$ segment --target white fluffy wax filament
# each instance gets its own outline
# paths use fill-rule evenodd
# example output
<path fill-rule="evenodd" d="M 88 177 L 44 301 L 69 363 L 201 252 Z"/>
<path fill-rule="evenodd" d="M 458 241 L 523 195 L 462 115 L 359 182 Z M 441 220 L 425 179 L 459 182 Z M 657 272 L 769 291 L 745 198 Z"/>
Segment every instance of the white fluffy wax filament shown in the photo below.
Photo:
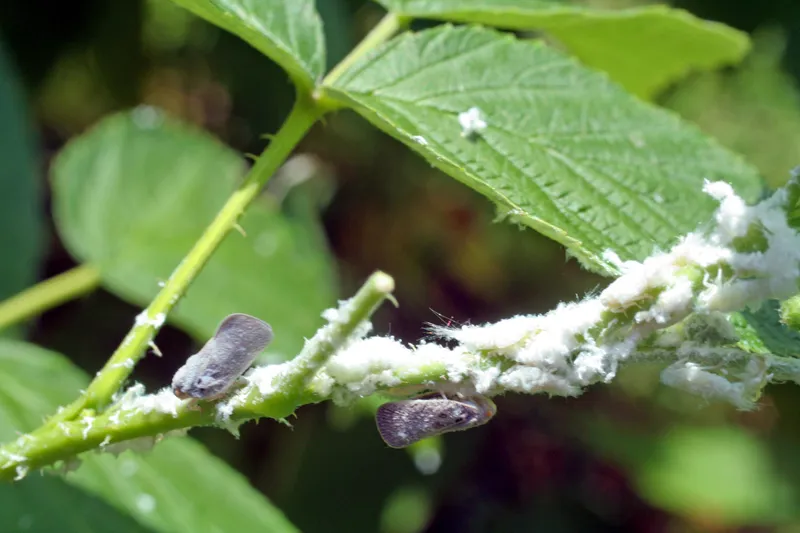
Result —
<path fill-rule="evenodd" d="M 440 394 L 432 394 L 417 398 L 386 403 L 380 406 L 376 414 L 376 423 L 379 433 L 386 444 L 394 448 L 404 448 L 425 438 L 451 432 L 465 430 L 487 423 L 496 414 L 496 406 L 489 398 L 478 396 L 461 399 L 449 398 Z"/>
<path fill-rule="evenodd" d="M 201 400 L 210 400 L 219 398 L 225 395 L 237 380 L 252 364 L 255 358 L 273 340 L 273 333 L 269 324 L 253 316 L 238 313 L 227 316 L 220 324 L 215 334 L 198 353 L 188 358 L 185 364 L 175 374 L 172 381 L 172 388 L 175 395 L 180 398 L 189 398 Z"/>

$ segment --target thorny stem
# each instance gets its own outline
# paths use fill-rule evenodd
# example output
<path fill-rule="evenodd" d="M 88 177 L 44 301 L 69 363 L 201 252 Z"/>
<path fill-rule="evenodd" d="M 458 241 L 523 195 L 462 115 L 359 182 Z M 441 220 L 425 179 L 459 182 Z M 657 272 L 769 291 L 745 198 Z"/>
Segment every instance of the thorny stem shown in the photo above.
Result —
<path fill-rule="evenodd" d="M 336 105 L 317 95 L 312 97 L 298 88 L 298 99 L 288 118 L 251 170 L 243 184 L 231 196 L 213 221 L 170 277 L 156 297 L 137 319 L 136 323 L 83 394 L 75 401 L 49 420 L 50 425 L 73 419 L 84 409 L 105 407 L 115 392 L 119 390 L 137 362 L 142 358 L 148 345 L 168 314 L 185 292 L 248 206 L 314 123 L 326 113 L 336 109 Z M 409 20 L 390 13 L 329 73 L 324 81 L 329 84 L 347 70 L 353 63 L 371 50 L 389 39 Z"/>
<path fill-rule="evenodd" d="M 259 158 L 243 183 L 232 195 L 183 261 L 179 264 L 156 297 L 138 317 L 136 323 L 86 390 L 79 398 L 52 417 L 39 429 L 0 449 L 0 459 L 9 459 L 0 468 L 0 478 L 9 478 L 19 467 L 36 468 L 100 445 L 103 441 L 115 442 L 213 422 L 210 412 L 179 411 L 176 417 L 156 412 L 121 427 L 109 423 L 109 413 L 102 413 L 88 426 L 75 418 L 85 409 L 103 409 L 123 385 L 168 314 L 269 179 L 286 159 L 311 126 L 326 113 L 337 109 L 339 105 L 319 95 L 310 95 L 298 88 L 298 100 L 286 121 Z M 329 337 L 319 340 L 313 347 L 302 352 L 297 374 L 291 376 L 294 386 L 302 386 L 337 348 L 337 338 L 343 339 L 372 314 L 375 308 L 393 290 L 393 279 L 379 272 L 369 280 L 372 288 L 355 296 L 357 305 L 349 320 L 331 325 L 331 330 L 321 329 Z M 342 62 L 333 69 L 324 82 L 331 83 L 342 74 L 358 59 L 393 36 L 409 20 L 389 13 Z M 286 401 L 286 395 L 278 395 L 273 403 L 282 405 L 271 407 L 268 400 L 263 406 L 245 405 L 237 409 L 230 418 L 235 421 L 276 413 L 276 417 L 284 416 L 297 408 Z M 317 401 L 324 399 L 310 391 L 293 395 L 294 400 Z M 30 455 L 26 461 L 13 460 L 21 450 Z M 73 433 L 71 426 L 82 425 L 80 433 Z M 10 315 L 15 321 L 24 316 L 17 312 Z"/>
<path fill-rule="evenodd" d="M 304 389 L 318 369 L 322 366 L 354 331 L 370 317 L 378 307 L 394 290 L 394 281 L 392 277 L 380 271 L 372 274 L 368 280 L 347 305 L 350 310 L 344 317 L 338 316 L 327 327 L 320 330 L 312 339 L 308 341 L 300 354 L 295 358 L 292 372 L 285 377 L 284 387 L 290 391 L 299 391 Z"/>
<path fill-rule="evenodd" d="M 323 113 L 308 98 L 299 98 L 286 121 L 257 161 L 242 184 L 231 196 L 194 246 L 173 272 L 162 289 L 151 303 L 142 313 L 134 326 L 89 386 L 84 394 L 52 419 L 51 423 L 69 420 L 78 415 L 83 409 L 104 407 L 130 374 L 134 366 L 143 356 L 149 343 L 169 312 L 185 292 L 248 206 L 257 196 L 264 185 L 285 160 L 307 131 Z"/>
<path fill-rule="evenodd" d="M 33 470 L 70 458 L 79 453 L 110 444 L 142 437 L 153 437 L 173 430 L 214 424 L 218 415 L 212 403 L 203 404 L 200 411 L 187 409 L 188 403 L 175 401 L 175 412 L 144 411 L 139 407 L 126 407 L 124 403 L 115 405 L 98 415 L 48 424 L 0 448 L 0 479 L 10 480 L 19 474 L 19 469 Z M 300 405 L 322 401 L 327 398 L 305 382 L 328 358 L 351 339 L 385 299 L 390 298 L 395 281 L 384 272 L 375 272 L 352 299 L 342 303 L 334 320 L 327 326 L 319 330 L 296 359 L 296 370 L 286 375 L 287 379 L 279 391 L 267 396 L 252 395 L 232 412 L 230 420 L 237 423 L 261 417 L 280 419 L 290 415 Z M 424 378 L 429 379 L 441 376 L 442 368 Z M 172 395 L 166 390 L 160 394 Z"/>
<path fill-rule="evenodd" d="M 86 264 L 71 269 L 37 284 L 11 297 L 0 303 L 0 330 L 36 316 L 63 303 L 92 291 L 100 284 L 100 274 L 97 268 L 90 264 Z"/>

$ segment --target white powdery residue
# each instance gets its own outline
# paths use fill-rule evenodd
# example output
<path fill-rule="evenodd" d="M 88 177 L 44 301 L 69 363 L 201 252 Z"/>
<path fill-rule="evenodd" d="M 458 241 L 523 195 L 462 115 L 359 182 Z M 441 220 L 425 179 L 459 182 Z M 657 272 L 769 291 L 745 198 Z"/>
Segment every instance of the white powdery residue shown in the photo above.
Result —
<path fill-rule="evenodd" d="M 144 390 L 143 386 L 138 384 L 128 390 L 119 403 L 122 410 L 139 412 L 145 414 L 156 412 L 167 414 L 171 414 L 174 418 L 178 415 L 177 410 L 185 401 L 177 398 L 170 388 L 164 388 L 153 394 L 141 394 Z"/>
<path fill-rule="evenodd" d="M 99 445 L 101 448 L 105 448 L 106 446 L 110 444 L 111 438 L 110 434 L 109 436 L 108 434 Z"/>
<path fill-rule="evenodd" d="M 475 380 L 475 389 L 478 394 L 485 394 L 491 391 L 495 388 L 497 380 L 501 374 L 501 369 L 498 367 L 490 367 L 488 369 L 475 373 L 474 382 Z"/>
<path fill-rule="evenodd" d="M 600 295 L 600 301 L 612 311 L 621 311 L 650 297 L 649 291 L 654 288 L 667 286 L 674 277 L 675 268 L 672 257 L 667 254 L 657 254 L 646 259 L 641 263 L 630 261 L 625 263 L 625 268 L 622 275 L 609 285 Z"/>
<path fill-rule="evenodd" d="M 88 437 L 88 434 L 92 427 L 94 422 L 95 418 L 89 415 L 85 415 L 80 421 L 86 425 L 82 433 L 82 437 L 85 441 Z"/>
<path fill-rule="evenodd" d="M 766 250 L 747 253 L 731 253 L 726 262 L 734 271 L 734 278 L 725 284 L 718 280 L 701 295 L 701 300 L 708 309 L 723 311 L 732 311 L 771 298 L 783 299 L 796 293 L 796 280 L 800 272 L 800 236 L 787 222 L 785 209 L 786 195 L 785 189 L 778 191 L 771 197 L 752 207 L 747 207 L 744 213 L 740 213 L 739 202 L 724 190 L 713 196 L 722 198 L 722 204 L 717 213 L 718 228 L 708 238 L 713 242 L 729 244 L 734 237 L 745 235 L 752 224 L 757 222 L 767 242 Z"/>
<path fill-rule="evenodd" d="M 660 293 L 655 303 L 652 304 L 649 309 L 636 313 L 635 317 L 635 321 L 639 323 L 646 322 L 654 322 L 662 325 L 671 323 L 676 315 L 682 318 L 690 308 L 693 302 L 693 298 L 694 294 L 693 285 L 690 279 L 683 277 L 678 277 L 673 284 L 669 286 Z"/>
<path fill-rule="evenodd" d="M 632 331 L 627 338 L 619 342 L 597 345 L 593 342 L 588 342 L 581 347 L 581 351 L 572 363 L 574 381 L 581 386 L 585 386 L 600 380 L 606 383 L 610 382 L 615 376 L 620 362 L 625 361 L 634 352 L 641 337 L 639 331 Z"/>
<path fill-rule="evenodd" d="M 152 326 L 155 329 L 159 329 L 163 324 L 166 318 L 165 313 L 159 313 L 151 318 L 147 309 L 138 314 L 135 319 L 135 326 L 140 327 Z"/>
<path fill-rule="evenodd" d="M 129 358 L 124 361 L 120 363 L 116 363 L 109 368 L 125 368 L 132 369 L 135 365 L 135 361 L 131 358 Z"/>
<path fill-rule="evenodd" d="M 336 383 L 334 379 L 331 377 L 322 369 L 316 373 L 311 381 L 310 386 L 316 393 L 323 397 L 327 397 L 331 394 Z"/>
<path fill-rule="evenodd" d="M 464 112 L 459 113 L 458 118 L 459 123 L 462 129 L 461 137 L 472 137 L 485 131 L 488 126 L 487 122 L 484 120 L 482 112 L 478 107 L 472 107 Z"/>
<path fill-rule="evenodd" d="M 69 436 L 71 435 L 71 431 L 69 426 L 63 422 L 58 422 L 57 426 L 62 432 L 65 436 Z"/>
<path fill-rule="evenodd" d="M 745 236 L 753 220 L 753 210 L 745 203 L 743 199 L 736 195 L 730 184 L 720 181 L 714 182 L 706 181 L 702 190 L 721 203 L 715 215 L 717 225 L 716 232 L 728 242 L 735 238 Z"/>
<path fill-rule="evenodd" d="M 166 314 L 162 312 L 163 313 L 159 313 L 154 317 L 153 318 L 151 322 L 152 325 L 155 329 L 159 329 L 164 323 L 166 318 Z"/>
<path fill-rule="evenodd" d="M 113 414 L 109 416 L 109 421 L 112 425 L 113 426 L 118 426 L 120 422 L 120 419 L 121 411 L 117 410 Z"/>
<path fill-rule="evenodd" d="M 539 317 L 538 326 L 540 331 L 535 335 L 530 337 L 527 343 L 516 352 L 507 356 L 521 363 L 529 365 L 545 366 L 553 368 L 566 368 L 567 364 L 566 358 L 581 346 L 580 337 L 586 337 L 590 329 L 600 322 L 605 307 L 598 298 L 591 298 L 580 302 L 565 304 L 559 304 L 555 310 Z"/>
<path fill-rule="evenodd" d="M 467 325 L 459 328 L 450 328 L 438 326 L 433 327 L 431 331 L 440 336 L 456 340 L 467 349 L 471 351 L 491 351 L 503 354 L 514 350 L 528 336 L 539 330 L 540 317 L 529 315 L 520 315 L 511 318 L 502 320 L 493 324 L 478 326 Z"/>
<path fill-rule="evenodd" d="M 216 412 L 215 419 L 218 424 L 224 425 L 228 424 L 235 408 L 234 402 L 229 401 L 225 402 L 219 402 L 216 406 Z"/>
<path fill-rule="evenodd" d="M 585 346 L 572 363 L 572 368 L 575 378 L 583 385 L 591 383 L 601 376 L 603 381 L 609 381 L 611 377 L 615 374 L 615 367 L 613 371 L 609 366 L 613 362 L 609 354 L 605 350 L 595 345 Z"/>
<path fill-rule="evenodd" d="M 754 403 L 748 394 L 744 383 L 740 382 L 733 383 L 724 377 L 706 370 L 695 363 L 689 362 L 679 362 L 664 369 L 661 374 L 661 380 L 665 385 L 680 389 L 703 397 L 707 399 L 719 399 L 727 401 L 742 410 L 748 410 L 754 408 Z"/>
<path fill-rule="evenodd" d="M 22 463 L 27 461 L 28 459 L 26 456 L 19 454 L 3 450 L 1 453 L 4 458 L 10 461 L 18 463 Z"/>
<path fill-rule="evenodd" d="M 507 390 L 516 392 L 532 394 L 539 393 L 548 393 L 552 395 L 565 396 L 576 396 L 581 390 L 572 384 L 568 379 L 548 372 L 536 367 L 524 366 L 517 365 L 503 373 L 497 380 L 498 384 Z"/>
<path fill-rule="evenodd" d="M 617 253 L 612 250 L 605 250 L 601 255 L 602 260 L 605 261 L 607 268 L 612 271 L 616 271 L 617 274 L 621 274 L 623 270 L 622 271 L 623 262 Z"/>
<path fill-rule="evenodd" d="M 37 438 L 29 434 L 23 434 L 15 441 L 15 445 L 23 449 L 27 447 L 28 443 L 35 442 Z"/>
<path fill-rule="evenodd" d="M 330 358 L 325 368 L 326 372 L 339 384 L 355 384 L 366 380 L 368 376 L 409 365 L 412 361 L 413 354 L 411 350 L 395 339 L 387 337 L 372 337 L 355 342 L 345 349 L 339 351 Z"/>
<path fill-rule="evenodd" d="M 732 249 L 725 244 L 721 244 L 713 242 L 718 240 L 713 234 L 708 238 L 699 233 L 689 233 L 681 239 L 679 242 L 669 253 L 674 264 L 685 265 L 692 264 L 704 267 L 729 262 L 734 253 Z"/>
<path fill-rule="evenodd" d="M 244 380 L 248 383 L 247 387 L 235 395 L 229 402 L 237 406 L 240 398 L 245 398 L 253 388 L 257 388 L 259 392 L 262 396 L 268 396 L 280 390 L 284 376 L 296 365 L 292 360 L 284 363 L 255 367 L 244 376 Z"/>
<path fill-rule="evenodd" d="M 146 493 L 142 493 L 137 496 L 136 501 L 136 506 L 139 511 L 146 514 L 152 513 L 155 509 L 156 505 L 156 499 L 151 495 Z"/>
<path fill-rule="evenodd" d="M 321 316 L 326 320 L 332 324 L 344 324 L 349 322 L 351 314 L 353 311 L 354 302 L 352 298 L 351 299 L 343 300 L 338 302 L 338 307 L 324 310 Z"/>
<path fill-rule="evenodd" d="M 329 308 L 324 310 L 321 314 L 322 318 L 329 322 L 334 322 L 338 321 L 339 317 L 338 309 L 334 308 Z"/>
<path fill-rule="evenodd" d="M 423 137 L 419 135 L 414 135 L 416 136 L 412 136 L 412 140 L 423 146 L 427 146 L 429 144 L 427 140 Z"/>
<path fill-rule="evenodd" d="M 25 478 L 27 475 L 29 471 L 29 467 L 28 467 L 24 465 L 18 465 L 15 470 L 16 476 L 15 474 L 14 481 L 19 481 Z"/>

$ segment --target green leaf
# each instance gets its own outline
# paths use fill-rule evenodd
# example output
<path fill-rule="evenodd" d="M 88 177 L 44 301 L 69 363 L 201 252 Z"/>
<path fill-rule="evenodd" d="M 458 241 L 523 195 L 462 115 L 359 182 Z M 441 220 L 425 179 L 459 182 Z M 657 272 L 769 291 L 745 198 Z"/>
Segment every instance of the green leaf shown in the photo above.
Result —
<path fill-rule="evenodd" d="M 586 65 L 608 72 L 611 77 L 631 92 L 643 97 L 651 97 L 659 90 L 693 70 L 715 68 L 740 61 L 750 48 L 747 34 L 722 24 L 698 19 L 686 11 L 658 5 L 616 10 L 608 10 L 564 4 L 547 0 L 377 0 L 388 9 L 401 15 L 462 22 L 479 23 L 511 29 L 540 29 L 553 36 Z"/>
<path fill-rule="evenodd" d="M 0 513 L 0 531 L 6 532 L 43 533 L 153 533 L 158 530 L 148 528 L 138 523 L 134 519 L 101 500 L 61 479 L 52 476 L 42 477 L 36 475 L 14 484 L 0 484 L 0 499 L 3 503 Z"/>
<path fill-rule="evenodd" d="M 87 494 L 102 499 L 122 514 L 132 516 L 141 524 L 158 532 L 216 533 L 220 531 L 248 531 L 291 532 L 296 531 L 283 515 L 249 485 L 246 479 L 188 437 L 169 437 L 146 453 L 125 452 L 117 458 L 109 454 L 87 453 L 81 456 L 83 463 L 77 471 L 66 475 L 66 481 L 85 492 L 82 496 L 66 490 L 57 478 L 33 481 L 28 478 L 13 489 L 33 524 L 46 522 L 52 514 L 63 518 L 64 528 L 57 531 L 88 531 L 83 526 L 92 525 L 91 531 L 144 531 L 144 528 L 106 528 L 97 522 L 99 517 L 86 516 L 86 508 L 66 505 L 69 500 L 87 500 Z M 88 382 L 87 376 L 59 354 L 23 342 L 0 340 L 0 439 L 15 439 L 17 431 L 29 431 L 40 424 L 44 416 L 52 414 L 58 406 L 69 402 Z M 129 521 L 119 514 L 116 519 L 124 525 Z M 54 498 L 43 497 L 50 493 Z"/>
<path fill-rule="evenodd" d="M 300 88 L 310 91 L 325 70 L 325 42 L 321 20 L 315 8 L 314 0 L 172 0 L 178 4 L 206 20 L 238 36 L 280 65 Z"/>
<path fill-rule="evenodd" d="M 412 147 L 434 165 L 496 202 L 502 214 L 559 242 L 590 268 L 610 274 L 616 270 L 601 257 L 604 250 L 614 250 L 624 259 L 643 259 L 657 247 L 668 248 L 677 236 L 693 230 L 708 219 L 718 204 L 700 192 L 704 179 L 729 181 L 746 200 L 755 200 L 760 190 L 758 175 L 740 159 L 671 114 L 634 98 L 602 76 L 540 43 L 517 40 L 508 35 L 482 28 L 445 26 L 415 34 L 403 34 L 350 68 L 329 88 L 329 95 L 351 106 L 377 126 Z M 489 126 L 478 139 L 463 138 L 458 114 L 478 106 Z"/>
<path fill-rule="evenodd" d="M 749 310 L 731 314 L 731 322 L 740 338 L 737 346 L 752 353 L 771 354 L 782 357 L 789 357 L 796 358 L 800 357 L 800 334 L 782 323 L 780 313 L 780 303 L 776 300 L 765 301 L 756 311 Z"/>
<path fill-rule="evenodd" d="M 170 120 L 151 108 L 141 108 L 132 113 L 113 116 L 70 144 L 61 152 L 53 166 L 54 213 L 58 230 L 71 254 L 98 267 L 105 287 L 135 304 L 146 305 L 157 293 L 159 280 L 166 280 L 241 181 L 245 166 L 242 157 L 206 134 Z M 268 196 L 257 200 L 239 221 L 247 236 L 231 231 L 168 319 L 203 341 L 212 335 L 223 316 L 240 311 L 268 320 L 277 334 L 268 351 L 288 358 L 296 354 L 302 346 L 304 336 L 310 336 L 321 324 L 320 312 L 335 302 L 332 263 L 317 221 L 285 218 Z"/>
<path fill-rule="evenodd" d="M 643 432 L 641 428 L 630 428 L 619 422 L 595 416 L 581 425 L 581 438 L 602 455 L 622 465 L 635 484 L 638 492 L 649 503 L 673 513 L 690 517 L 707 518 L 712 522 L 731 526 L 738 525 L 785 523 L 796 516 L 793 474 L 776 470 L 770 444 L 743 429 L 733 426 L 713 426 L 707 427 L 671 424 L 663 431 Z"/>
<path fill-rule="evenodd" d="M 0 255 L 3 259 L 0 263 L 0 300 L 13 295 L 35 282 L 39 264 L 43 255 L 44 223 L 40 194 L 40 172 L 35 138 L 31 126 L 31 117 L 19 78 L 0 43 L 0 97 L 0 178 Z"/>

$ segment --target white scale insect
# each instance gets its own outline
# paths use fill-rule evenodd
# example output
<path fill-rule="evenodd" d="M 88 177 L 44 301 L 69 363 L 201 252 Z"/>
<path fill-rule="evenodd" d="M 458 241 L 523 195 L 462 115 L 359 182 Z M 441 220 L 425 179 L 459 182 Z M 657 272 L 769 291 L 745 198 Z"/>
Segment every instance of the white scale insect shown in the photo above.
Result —
<path fill-rule="evenodd" d="M 253 316 L 239 313 L 227 316 L 220 324 L 214 335 L 198 353 L 189 357 L 184 365 L 173 375 L 172 386 L 174 394 L 180 399 L 191 398 L 197 400 L 210 400 L 217 399 L 225 395 L 238 379 L 251 365 L 256 357 L 273 339 L 273 333 L 269 324 Z"/>
<path fill-rule="evenodd" d="M 496 414 L 496 406 L 489 398 L 479 395 L 461 399 L 449 398 L 441 394 L 436 393 L 411 399 L 385 403 L 378 408 L 376 415 L 376 424 L 381 437 L 387 445 L 393 448 L 403 448 L 425 438 L 456 431 L 466 430 L 486 423 Z"/>

